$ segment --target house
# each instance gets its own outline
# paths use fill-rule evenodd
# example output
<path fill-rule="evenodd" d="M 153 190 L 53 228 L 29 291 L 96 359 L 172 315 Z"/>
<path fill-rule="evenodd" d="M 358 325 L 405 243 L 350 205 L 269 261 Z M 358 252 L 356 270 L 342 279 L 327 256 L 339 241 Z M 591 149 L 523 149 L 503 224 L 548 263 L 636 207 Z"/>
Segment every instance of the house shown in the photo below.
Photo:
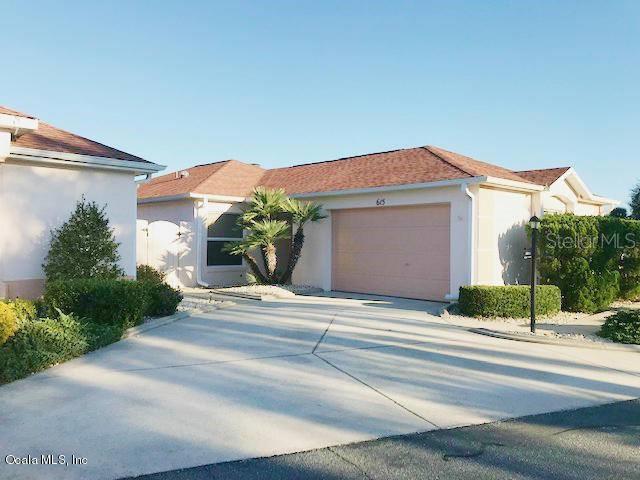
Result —
<path fill-rule="evenodd" d="M 42 265 L 48 250 L 51 230 L 65 222 L 72 212 L 77 201 L 84 195 L 87 199 L 104 205 L 116 238 L 120 245 L 121 266 L 128 276 L 135 277 L 136 175 L 148 175 L 160 171 L 163 167 L 129 154 L 59 129 L 28 115 L 0 106 L 0 298 L 15 297 L 34 298 L 42 293 L 44 283 Z"/>
<path fill-rule="evenodd" d="M 254 187 L 284 188 L 290 196 L 322 203 L 329 218 L 305 228 L 305 249 L 294 273 L 293 282 L 318 286 L 326 290 L 337 290 L 435 300 L 455 299 L 461 285 L 527 283 L 528 275 L 523 253 L 528 243 L 524 226 L 533 214 L 541 215 L 547 212 L 605 215 L 617 202 L 593 194 L 572 167 L 518 172 L 480 161 L 433 146 L 425 146 L 357 156 L 335 160 L 267 170 L 257 165 L 231 160 L 199 166 L 153 179 L 138 188 L 138 217 L 139 225 L 138 262 L 151 264 L 167 272 L 172 282 L 185 286 L 238 284 L 245 281 L 245 268 L 240 258 L 221 252 L 224 243 L 242 236 L 234 226 L 243 203 Z"/>

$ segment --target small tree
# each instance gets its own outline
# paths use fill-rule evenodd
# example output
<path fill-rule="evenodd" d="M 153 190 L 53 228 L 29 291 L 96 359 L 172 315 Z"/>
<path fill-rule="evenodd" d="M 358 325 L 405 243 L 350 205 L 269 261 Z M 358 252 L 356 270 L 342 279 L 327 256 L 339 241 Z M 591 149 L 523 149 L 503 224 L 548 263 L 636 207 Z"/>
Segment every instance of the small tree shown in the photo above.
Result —
<path fill-rule="evenodd" d="M 301 202 L 296 199 L 289 198 L 285 205 L 285 210 L 291 217 L 292 224 L 297 225 L 297 229 L 294 235 L 291 251 L 288 261 L 287 267 L 280 279 L 280 283 L 284 284 L 290 281 L 293 272 L 301 255 L 305 237 L 303 231 L 305 224 L 319 221 L 327 217 L 322 212 L 322 206 L 318 204 L 310 202 Z"/>
<path fill-rule="evenodd" d="M 60 227 L 51 231 L 51 239 L 50 248 L 43 267 L 47 281 L 70 279 L 99 277 L 104 278 L 116 278 L 125 274 L 118 264 L 120 257 L 118 251 L 119 243 L 117 243 L 105 212 L 105 206 L 100 207 L 94 202 L 89 202 L 83 197 L 77 203 L 74 211 L 69 219 Z"/>
<path fill-rule="evenodd" d="M 609 216 L 619 218 L 627 218 L 628 216 L 627 209 L 622 207 L 617 207 L 612 210 L 609 214 Z"/>
<path fill-rule="evenodd" d="M 251 198 L 238 223 L 248 234 L 244 240 L 239 242 L 232 242 L 225 245 L 225 251 L 235 255 L 241 255 L 252 270 L 253 276 L 261 283 L 275 284 L 288 282 L 301 254 L 304 238 L 303 228 L 306 223 L 318 221 L 326 217 L 321 212 L 321 205 L 309 202 L 303 202 L 287 197 L 283 189 L 271 190 L 260 187 L 255 189 Z M 276 271 L 277 261 L 276 242 L 281 239 L 288 239 L 297 225 L 287 266 L 283 272 Z M 263 271 L 252 256 L 251 252 L 258 252 L 262 259 Z"/>
<path fill-rule="evenodd" d="M 640 183 L 634 187 L 631 192 L 631 199 L 630 201 L 631 213 L 630 215 L 632 219 L 640 220 Z"/>

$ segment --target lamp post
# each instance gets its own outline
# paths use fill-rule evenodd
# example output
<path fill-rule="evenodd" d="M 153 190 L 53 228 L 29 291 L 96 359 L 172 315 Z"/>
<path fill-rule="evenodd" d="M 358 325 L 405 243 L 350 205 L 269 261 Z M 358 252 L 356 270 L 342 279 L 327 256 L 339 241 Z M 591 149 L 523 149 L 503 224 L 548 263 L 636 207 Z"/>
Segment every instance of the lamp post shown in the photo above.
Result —
<path fill-rule="evenodd" d="M 530 291 L 531 317 L 530 328 L 532 333 L 535 333 L 536 329 L 536 267 L 537 245 L 537 236 L 540 225 L 540 219 L 535 215 L 530 219 L 529 224 L 532 230 L 531 264 L 531 293 Z"/>

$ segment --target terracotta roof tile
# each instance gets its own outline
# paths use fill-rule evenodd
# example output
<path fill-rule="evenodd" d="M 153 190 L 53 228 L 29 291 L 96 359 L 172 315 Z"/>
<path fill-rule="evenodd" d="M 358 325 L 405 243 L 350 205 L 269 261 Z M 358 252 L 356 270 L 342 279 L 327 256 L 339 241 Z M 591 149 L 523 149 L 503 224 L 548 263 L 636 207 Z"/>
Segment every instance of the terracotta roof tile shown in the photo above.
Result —
<path fill-rule="evenodd" d="M 12 141 L 12 145 L 19 147 L 38 149 L 64 153 L 86 155 L 147 163 L 152 163 L 141 158 L 80 136 L 60 129 L 41 121 L 39 121 L 37 130 L 21 135 L 14 141 Z M 5 107 L 0 107 L 0 113 L 2 113 L 30 118 L 37 118 L 32 116 L 15 111 Z"/>
<path fill-rule="evenodd" d="M 519 176 L 524 178 L 531 182 L 541 185 L 548 186 L 553 183 L 572 167 L 559 167 L 561 168 L 556 168 L 532 170 L 522 171 L 516 172 Z"/>

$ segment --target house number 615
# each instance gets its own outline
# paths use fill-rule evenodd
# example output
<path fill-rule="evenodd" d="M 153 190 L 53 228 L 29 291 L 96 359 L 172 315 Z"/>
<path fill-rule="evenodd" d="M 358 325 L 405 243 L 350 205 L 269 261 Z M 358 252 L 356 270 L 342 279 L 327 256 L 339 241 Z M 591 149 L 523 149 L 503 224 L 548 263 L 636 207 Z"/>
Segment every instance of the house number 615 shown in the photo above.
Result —
<path fill-rule="evenodd" d="M 386 202 L 385 198 L 378 198 L 376 201 L 376 205 L 379 206 L 384 206 Z"/>

